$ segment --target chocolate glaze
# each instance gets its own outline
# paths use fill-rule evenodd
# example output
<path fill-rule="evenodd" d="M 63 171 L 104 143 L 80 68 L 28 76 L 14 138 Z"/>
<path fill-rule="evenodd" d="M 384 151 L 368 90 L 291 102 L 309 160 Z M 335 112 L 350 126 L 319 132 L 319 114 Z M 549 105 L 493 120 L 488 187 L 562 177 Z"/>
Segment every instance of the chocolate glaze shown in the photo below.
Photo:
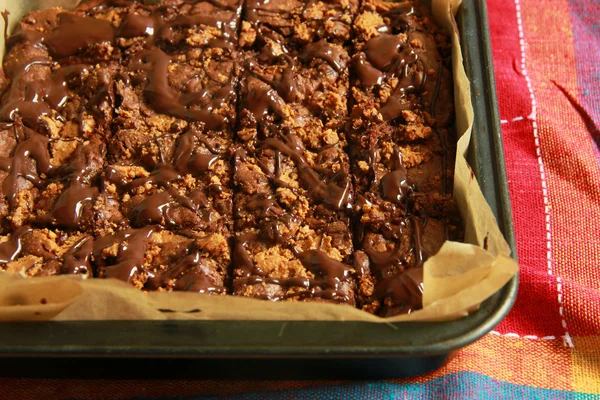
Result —
<path fill-rule="evenodd" d="M 345 48 L 328 43 L 324 39 L 320 41 L 306 45 L 299 52 L 287 50 L 283 44 L 278 45 L 276 53 L 271 45 L 262 47 L 260 53 L 257 58 L 264 66 L 275 65 L 283 62 L 285 66 L 282 70 L 280 76 L 275 79 L 270 78 L 261 72 L 261 67 L 255 59 L 250 59 L 245 62 L 246 73 L 262 81 L 266 85 L 250 85 L 249 93 L 245 96 L 243 107 L 252 113 L 258 123 L 262 123 L 269 112 L 274 112 L 277 117 L 284 118 L 283 110 L 286 104 L 293 103 L 308 96 L 298 84 L 297 74 L 299 70 L 308 67 L 300 65 L 302 63 L 310 65 L 314 59 L 322 59 L 335 71 L 339 74 L 343 74 L 346 68 Z"/>
<path fill-rule="evenodd" d="M 62 272 L 66 274 L 92 274 L 91 259 L 94 247 L 94 239 L 90 236 L 86 236 L 79 241 L 65 253 L 62 268 Z"/>
<path fill-rule="evenodd" d="M 88 170 L 87 166 L 80 162 L 76 162 L 69 165 L 61 172 L 68 177 L 69 182 L 67 188 L 58 198 L 49 214 L 41 216 L 38 220 L 42 222 L 49 223 L 56 226 L 67 228 L 76 229 L 80 227 L 82 215 L 86 209 L 91 209 L 99 190 L 95 187 L 90 187 L 88 180 Z"/>
<path fill-rule="evenodd" d="M 407 314 L 422 308 L 423 280 L 423 268 L 412 268 L 397 276 L 391 276 L 378 283 L 375 289 L 375 294 L 378 298 L 385 299 L 389 299 L 390 303 L 384 303 L 382 310 L 378 313 L 383 317 L 388 317 L 399 314 Z"/>
<path fill-rule="evenodd" d="M 168 80 L 168 68 L 171 62 L 171 57 L 158 48 L 148 49 L 137 54 L 135 59 L 130 68 L 131 71 L 142 71 L 145 75 L 146 84 L 144 92 L 148 100 L 158 112 L 180 118 L 204 123 L 207 129 L 220 129 L 227 121 L 224 117 L 212 111 L 221 107 L 230 99 L 234 97 L 235 93 L 232 86 L 226 86 L 217 92 L 211 101 L 202 109 L 194 109 L 187 107 L 193 104 L 196 98 L 205 98 L 208 93 L 204 92 L 189 94 L 181 94 L 170 86 Z"/>
<path fill-rule="evenodd" d="M 274 195 L 268 194 L 258 193 L 251 196 L 247 203 L 245 204 L 244 209 L 245 211 L 254 212 L 261 218 L 270 217 L 275 217 L 280 215 L 284 212 L 279 206 L 276 199 Z M 241 210 L 238 209 L 238 215 L 241 214 Z"/>
<path fill-rule="evenodd" d="M 310 250 L 299 252 L 292 246 L 288 245 L 307 270 L 314 274 L 315 278 L 299 276 L 288 278 L 280 278 L 270 277 L 254 264 L 246 247 L 253 241 L 264 240 L 264 234 L 249 233 L 237 236 L 234 251 L 234 262 L 238 263 L 237 273 L 241 276 L 234 281 L 234 292 L 239 292 L 246 286 L 262 284 L 274 284 L 287 289 L 292 288 L 299 289 L 292 292 L 288 292 L 279 296 L 268 296 L 267 299 L 274 301 L 292 298 L 306 299 L 311 298 L 320 298 L 338 302 L 348 303 L 353 301 L 346 287 L 350 285 L 352 272 L 351 267 L 330 257 L 321 250 Z"/>
<path fill-rule="evenodd" d="M 248 0 L 245 4 L 246 20 L 256 25 L 261 19 L 261 14 L 268 15 L 274 13 L 274 12 L 284 18 L 291 16 L 291 12 L 287 11 L 284 9 L 277 10 L 275 11 L 266 9 L 265 7 L 271 0 Z M 270 27 L 270 28 L 274 29 L 274 27 Z"/>
<path fill-rule="evenodd" d="M 298 149 L 291 145 L 289 139 L 285 142 L 275 138 L 268 138 L 260 143 L 264 147 L 276 150 L 281 154 L 290 158 L 296 165 L 299 171 L 299 177 L 305 184 L 309 191 L 308 194 L 316 203 L 323 202 L 336 209 L 347 208 L 351 206 L 351 182 L 347 174 L 342 172 L 338 173 L 334 173 L 328 170 L 318 172 L 331 174 L 324 179 L 320 179 L 315 167 L 310 166 Z"/>
<path fill-rule="evenodd" d="M 10 160 L 10 164 L 6 163 L 1 163 L 0 167 L 6 167 L 9 173 L 4 180 L 2 184 L 3 193 L 8 199 L 10 205 L 13 210 L 16 206 L 16 197 L 19 190 L 18 178 L 24 178 L 31 182 L 34 186 L 41 187 L 43 182 L 40 178 L 40 174 L 46 174 L 51 171 L 50 156 L 48 149 L 49 139 L 46 137 L 26 127 L 23 126 L 13 125 L 19 141 L 19 130 L 25 136 L 17 145 Z M 32 170 L 30 159 L 35 160 L 35 170 Z"/>
<path fill-rule="evenodd" d="M 353 63 L 362 86 L 368 87 L 377 85 L 381 85 L 383 83 L 384 73 L 373 66 L 368 62 L 365 53 L 361 53 L 353 58 Z"/>
<path fill-rule="evenodd" d="M 124 281 L 129 282 L 135 273 L 144 271 L 144 263 L 148 240 L 157 227 L 147 226 L 139 229 L 129 229 L 110 235 L 105 236 L 98 238 L 94 241 L 93 252 L 94 261 L 102 259 L 102 251 L 107 248 L 112 246 L 118 244 L 119 248 L 115 263 L 104 267 L 103 278 L 116 278 Z"/>
<path fill-rule="evenodd" d="M 106 43 L 113 44 L 115 39 L 115 28 L 107 21 L 100 19 L 79 16 L 69 13 L 62 13 L 58 15 L 59 20 L 59 24 L 57 28 L 51 32 L 45 34 L 37 31 L 26 30 L 17 32 L 7 40 L 8 47 L 21 42 L 28 42 L 34 46 L 39 46 L 44 45 L 48 50 L 51 56 L 57 58 L 62 58 L 75 55 L 77 53 L 95 44 Z"/>
<path fill-rule="evenodd" d="M 267 116 L 270 110 L 274 110 L 278 115 L 282 115 L 282 109 L 285 104 L 277 94 L 277 91 L 267 86 L 268 87 L 260 87 L 250 91 L 247 97 L 246 104 L 246 108 L 253 114 L 255 119 L 260 122 Z"/>
<path fill-rule="evenodd" d="M 218 47 L 227 48 L 233 51 L 235 46 L 229 41 L 236 35 L 237 17 L 240 11 L 236 6 L 224 4 L 214 1 L 207 1 L 203 1 L 217 8 L 217 11 L 230 11 L 227 13 L 228 19 L 222 12 L 204 13 L 193 15 L 179 15 L 170 20 L 166 20 L 168 14 L 163 7 L 160 7 L 149 15 L 129 14 L 123 19 L 117 31 L 116 36 L 125 38 L 144 37 L 148 38 L 151 44 L 157 39 L 174 45 L 174 28 L 186 28 L 203 25 L 217 28 L 221 30 L 223 37 L 227 40 L 217 39 L 221 42 L 208 42 L 205 44 L 210 47 Z M 183 2 L 189 4 L 196 4 L 193 2 Z M 215 46 L 216 43 L 220 44 Z"/>
<path fill-rule="evenodd" d="M 411 222 L 413 230 L 413 248 L 415 259 L 414 265 L 418 267 L 422 266 L 425 259 L 424 250 L 422 245 L 423 227 L 420 221 L 416 216 L 411 217 Z"/>
<path fill-rule="evenodd" d="M 400 205 L 404 205 L 406 195 L 409 193 L 410 188 L 407 182 L 407 176 L 406 169 L 402 163 L 402 155 L 396 147 L 395 152 L 397 157 L 395 169 L 384 176 L 381 180 L 381 184 L 384 198 L 389 201 L 396 203 Z"/>
<path fill-rule="evenodd" d="M 203 190 L 197 188 L 186 195 L 182 194 L 178 188 L 172 185 L 183 180 L 185 175 L 200 176 L 206 173 L 222 155 L 219 151 L 209 140 L 202 137 L 195 127 L 191 127 L 178 138 L 172 166 L 162 163 L 156 166 L 149 176 L 137 178 L 129 182 L 113 167 L 109 167 L 105 170 L 104 179 L 109 182 L 114 184 L 120 189 L 128 191 L 150 183 L 164 190 L 152 193 L 135 206 L 130 215 L 131 221 L 134 226 L 140 226 L 148 224 L 156 224 L 176 226 L 177 222 L 171 217 L 172 207 L 176 204 L 189 209 L 201 217 L 204 222 L 209 223 L 215 218 L 215 214 L 210 207 Z M 201 142 L 209 150 L 210 154 L 203 154 L 198 152 L 197 142 Z M 212 192 L 218 196 L 222 189 L 217 185 L 212 185 Z"/>
<path fill-rule="evenodd" d="M 202 262 L 202 255 L 200 251 L 196 251 L 181 259 L 181 260 L 161 274 L 149 277 L 145 285 L 145 288 L 153 290 L 172 284 L 174 290 L 185 291 L 191 291 L 201 293 L 225 293 L 226 289 L 224 287 L 217 285 L 204 273 L 200 271 L 196 271 L 194 267 L 200 266 Z"/>
<path fill-rule="evenodd" d="M 308 44 L 303 50 L 299 58 L 306 63 L 314 58 L 320 58 L 327 62 L 333 69 L 339 73 L 343 71 L 346 65 L 343 56 L 343 49 L 332 45 L 323 40 L 317 42 Z"/>
<path fill-rule="evenodd" d="M 53 110 L 60 111 L 65 105 L 70 97 L 67 87 L 68 82 L 75 77 L 80 76 L 89 70 L 89 65 L 77 64 L 62 67 L 50 73 L 48 79 L 37 80 L 25 83 L 24 91 L 21 82 L 33 66 L 44 66 L 49 67 L 55 64 L 46 58 L 36 57 L 23 65 L 13 78 L 8 94 L 7 100 L 0 110 L 0 121 L 13 121 L 20 120 L 28 127 L 38 130 L 43 129 L 44 124 L 41 118 L 53 114 Z"/>
<path fill-rule="evenodd" d="M 224 49 L 221 56 L 236 62 L 239 58 L 235 44 L 238 8 L 207 0 L 217 11 L 195 15 L 178 15 L 176 6 L 145 6 L 126 1 L 114 0 L 111 4 L 144 10 L 141 14 L 126 14 L 118 28 L 103 19 L 71 14 L 60 14 L 58 27 L 51 32 L 21 31 L 6 39 L 8 47 L 22 43 L 48 50 L 49 57 L 32 57 L 10 77 L 11 85 L 3 98 L 0 120 L 15 132 L 17 144 L 9 156 L 0 158 L 0 168 L 8 173 L 1 187 L 12 209 L 16 207 L 17 193 L 27 181 L 42 190 L 48 181 L 64 183 L 64 189 L 47 214 L 32 221 L 72 230 L 84 230 L 83 221 L 98 197 L 97 183 L 86 163 L 68 161 L 66 165 L 52 168 L 50 161 L 51 130 L 45 116 L 65 123 L 79 112 L 80 135 L 84 134 L 83 110 L 104 120 L 103 108 L 123 99 L 115 99 L 112 78 L 102 79 L 89 100 L 76 97 L 71 89 L 105 64 L 85 60 L 90 64 L 78 64 L 82 58 L 93 56 L 96 48 L 132 44 L 129 64 L 115 73 L 125 84 L 142 84 L 144 96 L 155 111 L 193 122 L 164 155 L 157 137 L 160 159 L 143 160 L 151 175 L 129 181 L 114 168 L 105 168 L 101 181 L 115 184 L 119 193 L 138 193 L 141 186 L 149 187 L 128 216 L 127 224 L 136 227 L 154 223 L 175 227 L 174 209 L 179 206 L 193 211 L 209 225 L 216 216 L 206 196 L 220 197 L 227 185 L 218 183 L 183 191 L 186 175 L 204 178 L 227 153 L 201 133 L 203 129 L 218 130 L 233 122 L 214 112 L 233 101 L 236 95 L 236 82 L 229 83 L 214 94 L 210 89 L 181 93 L 170 86 L 168 78 L 170 64 L 187 56 L 186 45 L 178 46 L 185 28 L 207 25 L 221 30 L 221 37 L 208 39 L 199 47 Z M 246 3 L 246 19 L 256 30 L 255 50 L 246 66 L 246 73 L 259 80 L 246 95 L 244 106 L 260 126 L 268 125 L 270 137 L 261 131 L 255 144 L 247 149 L 274 188 L 285 187 L 312 200 L 315 215 L 325 209 L 346 212 L 352 202 L 351 176 L 344 172 L 317 166 L 330 163 L 331 146 L 318 150 L 315 157 L 309 156 L 293 129 L 277 125 L 289 104 L 311 100 L 312 84 L 299 74 L 315 65 L 313 60 L 320 59 L 319 74 L 347 74 L 345 49 L 322 39 L 325 31 L 319 31 L 306 46 L 288 38 L 294 29 L 293 23 L 275 26 L 261 21 L 276 14 L 290 21 L 299 16 L 303 22 L 320 24 L 321 20 L 309 20 L 307 11 L 316 1 L 305 1 L 300 16 L 287 10 L 271 9 L 268 0 L 253 0 Z M 251 213 L 256 225 L 235 239 L 233 246 L 237 291 L 251 285 L 272 284 L 285 288 L 284 294 L 270 296 L 270 300 L 318 298 L 338 302 L 353 303 L 353 269 L 343 261 L 335 260 L 319 249 L 299 251 L 294 237 L 299 226 L 306 224 L 290 209 L 281 208 L 275 194 L 261 193 L 246 196 L 236 214 Z M 368 151 L 374 175 L 369 189 L 399 213 L 392 219 L 381 224 L 380 234 L 394 245 L 382 253 L 374 241 L 364 240 L 362 257 L 354 257 L 355 272 L 361 277 L 373 272 L 377 282 L 374 297 L 382 300 L 381 315 L 412 311 L 421 307 L 422 266 L 429 253 L 422 247 L 427 215 L 412 216 L 406 204 L 411 191 L 400 151 L 396 148 L 393 170 L 378 178 L 374 167 L 380 157 L 376 134 Z M 136 276 L 149 277 L 144 288 L 154 290 L 160 288 L 208 293 L 224 293 L 204 252 L 195 248 L 187 249 L 177 263 L 159 274 L 144 267 L 152 233 L 160 229 L 153 224 L 138 229 L 126 229 L 100 237 L 85 236 L 64 254 L 62 272 L 89 274 L 95 269 L 97 275 L 130 281 Z M 419 29 L 418 15 L 411 5 L 401 5 L 383 13 L 389 23 L 351 59 L 360 86 L 376 92 L 381 88 L 392 92 L 380 111 L 385 121 L 396 119 L 404 110 L 422 107 L 421 95 L 430 61 L 424 51 L 408 43 L 399 33 Z M 274 278 L 253 263 L 254 249 L 277 244 L 292 251 L 293 257 L 301 262 L 309 276 Z M 23 239 L 32 229 L 25 225 L 14 232 L 7 242 L 0 244 L 0 263 L 5 264 L 19 257 Z M 296 188 L 282 180 L 289 162 L 295 165 L 302 188 Z M 439 63 L 430 111 L 434 113 L 443 69 Z M 338 23 L 346 8 L 330 4 L 329 20 Z M 282 67 L 272 79 L 257 64 Z M 249 157 L 243 148 L 234 153 L 234 166 Z M 107 250 L 116 244 L 119 251 L 112 257 Z M 181 127 L 169 130 L 174 135 L 182 131 Z M 393 80 L 398 82 L 394 88 L 385 87 Z M 334 216 L 331 225 L 341 222 Z M 134 41 L 117 40 L 139 37 Z M 118 50 L 113 57 L 123 57 Z"/>
<path fill-rule="evenodd" d="M 93 18 L 81 17 L 68 13 L 59 14 L 60 25 L 55 30 L 50 33 L 43 36 L 43 42 L 47 47 L 51 55 L 58 58 L 71 56 L 93 44 L 107 42 L 113 45 L 115 38 L 115 32 L 114 28 L 110 22 L 104 20 Z"/>
<path fill-rule="evenodd" d="M 400 36 L 387 33 L 383 33 L 367 41 L 362 51 L 353 57 L 353 65 L 361 85 L 366 88 L 388 84 L 392 79 L 397 78 L 398 82 L 380 111 L 385 121 L 394 119 L 401 115 L 402 111 L 416 107 L 418 105 L 408 98 L 408 94 L 421 92 L 425 84 L 427 75 L 423 64 L 420 60 L 418 55 L 406 41 Z M 396 10 L 394 16 L 407 11 L 403 7 L 402 10 Z M 412 8 L 407 12 L 412 13 Z"/>
<path fill-rule="evenodd" d="M 15 260 L 21 251 L 22 247 L 21 241 L 23 236 L 27 235 L 31 233 L 31 227 L 27 226 L 21 226 L 13 232 L 8 240 L 0 244 L 0 264 L 5 264 Z"/>

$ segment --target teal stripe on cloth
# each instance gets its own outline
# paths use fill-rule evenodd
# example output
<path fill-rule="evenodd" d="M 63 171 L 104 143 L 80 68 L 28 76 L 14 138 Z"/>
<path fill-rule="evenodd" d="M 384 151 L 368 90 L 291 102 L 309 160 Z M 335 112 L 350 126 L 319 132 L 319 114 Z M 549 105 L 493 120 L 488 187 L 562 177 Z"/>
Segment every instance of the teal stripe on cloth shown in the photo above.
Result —
<path fill-rule="evenodd" d="M 339 399 L 356 400 L 428 399 L 583 399 L 600 399 L 600 396 L 582 393 L 538 388 L 530 386 L 518 385 L 497 380 L 481 374 L 470 372 L 462 372 L 444 376 L 425 383 L 410 383 L 406 384 L 385 382 L 355 383 L 342 385 L 278 391 L 216 396 L 185 397 L 192 400 L 215 400 L 219 399 L 238 400 L 335 400 Z"/>

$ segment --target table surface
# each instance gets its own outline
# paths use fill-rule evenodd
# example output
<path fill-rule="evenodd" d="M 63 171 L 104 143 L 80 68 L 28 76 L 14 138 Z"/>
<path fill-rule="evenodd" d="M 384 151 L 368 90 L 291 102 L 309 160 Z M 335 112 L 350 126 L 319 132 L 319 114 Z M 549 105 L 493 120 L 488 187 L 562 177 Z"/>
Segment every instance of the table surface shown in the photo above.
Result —
<path fill-rule="evenodd" d="M 459 397 L 499 398 L 504 397 L 538 398 L 593 397 L 600 394 L 600 134 L 596 124 L 600 123 L 600 2 L 594 0 L 487 0 L 498 96 L 509 184 L 521 271 L 519 297 L 509 316 L 490 334 L 457 354 L 446 367 L 429 375 L 407 380 L 359 382 L 307 381 L 235 381 L 179 380 L 157 381 L 129 380 L 63 380 L 0 378 L 0 392 L 9 398 L 50 399 L 75 398 L 128 398 L 135 397 L 229 395 L 224 397 L 251 399 L 328 398 L 384 399 L 411 396 L 438 398 Z"/>

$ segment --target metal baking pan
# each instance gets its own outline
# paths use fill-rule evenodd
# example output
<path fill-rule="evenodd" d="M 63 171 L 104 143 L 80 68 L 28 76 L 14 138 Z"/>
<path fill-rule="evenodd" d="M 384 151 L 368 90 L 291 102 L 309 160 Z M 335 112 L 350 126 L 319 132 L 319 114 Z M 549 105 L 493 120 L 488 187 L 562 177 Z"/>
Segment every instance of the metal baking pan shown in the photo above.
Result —
<path fill-rule="evenodd" d="M 519 278 L 515 276 L 503 289 L 483 303 L 479 310 L 466 318 L 451 322 L 378 324 L 355 322 L 210 321 L 37 322 L 0 324 L 0 376 L 87 377 L 136 377 L 151 378 L 186 377 L 221 378 L 386 378 L 418 375 L 440 367 L 451 357 L 452 353 L 482 337 L 501 321 L 514 304 Z M 464 0 L 457 17 L 467 72 L 472 84 L 472 98 L 475 111 L 475 122 L 469 160 L 484 193 L 514 254 L 515 245 L 495 91 L 485 0 Z"/>

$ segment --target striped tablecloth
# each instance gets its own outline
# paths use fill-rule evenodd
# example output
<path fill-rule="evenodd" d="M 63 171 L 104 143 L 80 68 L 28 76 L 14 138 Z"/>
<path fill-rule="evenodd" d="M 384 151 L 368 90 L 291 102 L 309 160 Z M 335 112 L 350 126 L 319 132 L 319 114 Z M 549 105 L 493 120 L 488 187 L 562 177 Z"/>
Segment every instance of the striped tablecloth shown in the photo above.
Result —
<path fill-rule="evenodd" d="M 225 383 L 212 381 L 141 381 L 0 379 L 1 398 L 128 398 L 133 397 L 226 395 L 236 399 L 281 399 L 302 398 L 389 399 L 402 397 L 459 398 L 590 398 L 600 395 L 600 130 L 600 21 L 600 1 L 594 0 L 488 0 L 488 7 L 497 85 L 508 175 L 521 270 L 520 292 L 516 305 L 505 321 L 490 334 L 461 352 L 443 370 L 411 380 L 367 382 L 295 382 L 235 381 Z"/>

